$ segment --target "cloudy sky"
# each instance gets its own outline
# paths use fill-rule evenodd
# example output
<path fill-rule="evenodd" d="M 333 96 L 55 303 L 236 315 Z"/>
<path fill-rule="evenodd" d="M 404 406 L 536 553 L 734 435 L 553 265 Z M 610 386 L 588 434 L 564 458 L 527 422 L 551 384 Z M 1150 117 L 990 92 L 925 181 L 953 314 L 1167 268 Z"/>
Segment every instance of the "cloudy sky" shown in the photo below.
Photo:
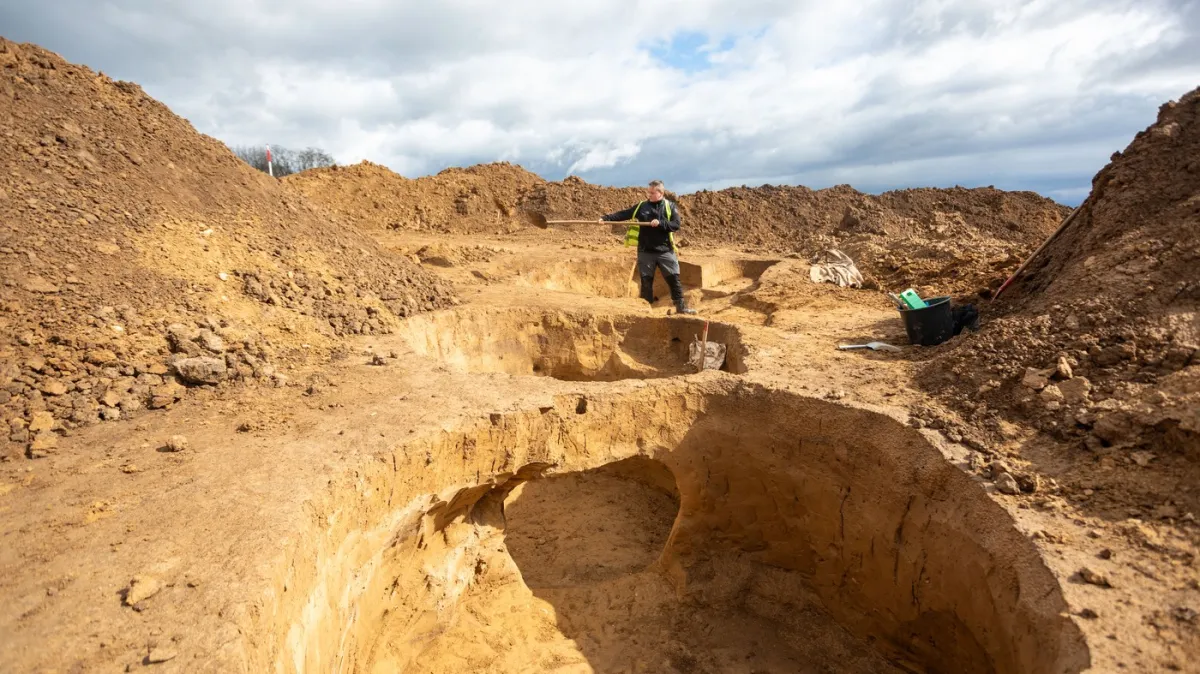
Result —
<path fill-rule="evenodd" d="M 342 164 L 369 159 L 412 177 L 454 166 L 508 159 L 553 180 L 571 173 L 600 184 L 640 184 L 657 176 L 679 191 L 747 184 L 851 185 L 870 192 L 908 186 L 993 185 L 1007 189 L 1033 189 L 1072 205 L 1086 196 L 1092 175 L 1154 119 L 1158 106 L 1200 84 L 1200 0 L 858 0 L 851 2 L 792 0 L 582 0 L 556 6 L 546 0 L 206 0 L 0 0 L 0 34 L 20 42 L 34 42 L 118 79 L 134 80 L 201 130 L 228 143 L 323 147 Z"/>

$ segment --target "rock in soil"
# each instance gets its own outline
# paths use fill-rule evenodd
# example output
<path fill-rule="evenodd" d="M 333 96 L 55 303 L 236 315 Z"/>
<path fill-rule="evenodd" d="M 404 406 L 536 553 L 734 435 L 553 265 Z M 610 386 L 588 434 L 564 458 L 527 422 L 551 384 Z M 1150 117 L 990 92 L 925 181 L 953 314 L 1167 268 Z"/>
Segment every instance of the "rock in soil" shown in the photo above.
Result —
<path fill-rule="evenodd" d="M 1131 452 L 1130 457 L 1137 466 L 1142 467 L 1148 467 L 1156 457 L 1152 452 L 1144 451 Z"/>
<path fill-rule="evenodd" d="M 1178 621 L 1190 624 L 1196 624 L 1197 622 L 1198 615 L 1197 611 L 1187 607 L 1178 607 L 1172 610 L 1172 616 Z"/>
<path fill-rule="evenodd" d="M 163 585 L 159 579 L 149 575 L 139 574 L 132 579 L 124 597 L 124 603 L 128 606 L 133 606 L 155 595 L 162 589 Z"/>
<path fill-rule="evenodd" d="M 1016 478 L 1019 488 L 1022 493 L 1033 494 L 1037 493 L 1042 487 L 1041 478 L 1036 474 L 1022 474 Z"/>
<path fill-rule="evenodd" d="M 31 433 L 37 433 L 51 430 L 54 423 L 54 417 L 50 412 L 44 411 L 34 413 L 28 429 Z"/>
<path fill-rule="evenodd" d="M 211 357 L 185 358 L 176 362 L 175 367 L 180 377 L 185 383 L 198 385 L 203 384 L 218 384 L 227 375 L 227 366 L 225 360 Z"/>
<path fill-rule="evenodd" d="M 201 330 L 199 339 L 202 346 L 211 353 L 218 354 L 224 354 L 226 347 L 224 340 L 210 330 Z"/>
<path fill-rule="evenodd" d="M 1002 493 L 1010 495 L 1017 495 L 1021 493 L 1020 487 L 1016 479 L 1009 473 L 1000 473 L 995 480 L 996 487 Z"/>
<path fill-rule="evenodd" d="M 1050 380 L 1050 372 L 1028 368 L 1022 380 L 1022 385 L 1036 391 L 1040 391 L 1048 385 Z"/>
<path fill-rule="evenodd" d="M 40 387 L 40 391 L 45 394 L 51 396 L 60 396 L 65 395 L 68 391 L 67 385 L 60 381 L 50 380 L 43 383 Z"/>
<path fill-rule="evenodd" d="M 1080 578 L 1086 583 L 1097 586 L 1107 588 L 1111 588 L 1112 584 L 1106 576 L 1095 571 L 1087 567 L 1082 567 L 1079 571 Z"/>
<path fill-rule="evenodd" d="M 1061 382 L 1057 385 L 1065 401 L 1070 404 L 1079 404 L 1087 401 L 1091 390 L 1091 385 L 1089 380 L 1085 377 L 1073 377 Z"/>
<path fill-rule="evenodd" d="M 181 452 L 187 450 L 189 446 L 187 438 L 181 435 L 172 436 L 167 442 L 164 448 L 170 452 Z"/>
<path fill-rule="evenodd" d="M 1059 357 L 1057 363 L 1054 377 L 1059 380 L 1069 380 L 1073 378 L 1073 370 L 1070 364 L 1065 357 Z"/>
<path fill-rule="evenodd" d="M 146 660 L 147 664 L 158 664 L 167 662 L 178 657 L 178 653 L 171 649 L 159 647 L 151 650 L 147 656 Z"/>
<path fill-rule="evenodd" d="M 110 389 L 101 397 L 100 402 L 107 407 L 118 407 L 120 404 L 123 396 L 115 390 Z"/>
<path fill-rule="evenodd" d="M 58 440 L 56 435 L 48 431 L 44 431 L 36 435 L 29 448 L 30 455 L 34 458 L 41 458 L 47 455 L 51 449 L 54 449 L 57 445 Z"/>

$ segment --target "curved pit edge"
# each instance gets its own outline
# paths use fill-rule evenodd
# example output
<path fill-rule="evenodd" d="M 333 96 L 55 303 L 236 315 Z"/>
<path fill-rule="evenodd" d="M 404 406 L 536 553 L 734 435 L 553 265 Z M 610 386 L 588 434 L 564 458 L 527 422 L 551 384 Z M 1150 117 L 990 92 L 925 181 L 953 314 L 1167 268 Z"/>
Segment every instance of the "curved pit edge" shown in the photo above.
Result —
<path fill-rule="evenodd" d="M 414 643 L 433 636 L 473 578 L 474 548 L 495 543 L 499 503 L 518 482 L 546 474 L 587 470 L 638 455 L 656 459 L 673 471 L 681 496 L 681 511 L 662 558 L 680 592 L 703 601 L 721 601 L 724 589 L 708 580 L 713 571 L 740 565 L 753 571 L 740 589 L 755 597 L 811 589 L 845 628 L 869 640 L 895 661 L 926 665 L 935 657 L 945 665 L 928 671 L 958 671 L 985 651 L 994 672 L 1081 672 L 1090 661 L 1084 636 L 1068 616 L 1058 582 L 1009 514 L 917 431 L 880 412 L 734 382 L 705 386 L 663 385 L 620 396 L 587 396 L 586 414 L 577 413 L 579 396 L 565 396 L 554 410 L 498 415 L 462 430 L 411 442 L 355 473 L 336 480 L 324 502 L 312 505 L 309 527 L 280 568 L 248 644 L 250 671 L 325 671 L 366 666 L 382 646 L 374 641 L 380 620 L 401 620 Z M 971 637 L 937 641 L 938 634 L 964 634 Z"/>

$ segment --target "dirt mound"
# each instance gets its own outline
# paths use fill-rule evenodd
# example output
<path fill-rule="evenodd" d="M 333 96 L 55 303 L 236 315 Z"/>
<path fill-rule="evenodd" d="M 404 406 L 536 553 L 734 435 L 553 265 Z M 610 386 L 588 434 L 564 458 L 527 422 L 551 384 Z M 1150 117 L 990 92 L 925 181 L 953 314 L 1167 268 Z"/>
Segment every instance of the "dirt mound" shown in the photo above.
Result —
<path fill-rule="evenodd" d="M 844 184 L 819 191 L 797 186 L 764 186 L 756 188 L 732 188 L 716 192 L 702 191 L 690 197 L 690 236 L 699 240 L 793 250 L 798 238 L 821 236 L 848 238 L 866 235 L 883 236 L 893 241 L 911 239 L 947 240 L 958 238 L 998 237 L 1021 245 L 1036 244 L 1061 221 L 1069 210 L 1031 192 L 1003 192 L 992 188 L 914 189 L 888 192 L 878 196 L 866 195 Z"/>
<path fill-rule="evenodd" d="M 1200 300 L 1200 239 L 1195 235 L 1200 209 L 1200 88 L 1161 107 L 1156 124 L 1139 133 L 1125 151 L 1114 153 L 1112 160 L 1093 180 L 1093 190 L 1075 218 L 1041 253 L 1012 287 L 1012 300 L 1028 304 L 1099 298 L 1125 299 L 1127 309 L 1149 315 Z"/>
<path fill-rule="evenodd" d="M 385 256 L 375 243 L 351 227 L 328 227 L 329 215 L 298 200 L 275 181 L 240 162 L 224 145 L 199 133 L 134 84 L 112 80 L 33 45 L 20 45 L 0 39 L 0 98 L 4 103 L 0 156 L 0 257 L 4 261 L 0 297 L 0 401 L 4 423 L 0 455 L 48 453 L 56 443 L 56 432 L 176 403 L 190 386 L 256 379 L 284 382 L 275 369 L 280 363 L 326 353 L 342 334 L 388 332 L 397 317 L 448 305 L 454 297 L 448 288 L 408 261 Z"/>
<path fill-rule="evenodd" d="M 927 380 L 936 390 L 956 395 L 977 414 L 987 406 L 1020 413 L 1063 439 L 1083 439 L 1087 448 L 1104 455 L 1123 449 L 1151 446 L 1169 455 L 1200 458 L 1200 323 L 1200 236 L 1200 89 L 1161 107 L 1157 122 L 1142 132 L 1095 177 L 1091 194 L 1065 229 L 1031 262 L 1027 272 L 1001 297 L 1001 312 L 982 333 L 946 346 L 927 374 Z M 1138 458 L 1121 451 L 1113 455 L 1130 464 Z M 948 371 L 963 373 L 961 377 L 946 377 Z"/>
<path fill-rule="evenodd" d="M 806 257 L 826 248 L 840 248 L 853 256 L 861 269 L 889 288 L 917 287 L 924 294 L 967 294 L 994 289 L 1071 210 L 1031 192 L 1006 192 L 992 188 L 912 189 L 871 196 L 845 186 L 813 191 L 809 188 L 765 185 L 679 195 L 667 193 L 678 206 L 684 225 L 679 240 L 681 246 L 733 248 L 756 253 L 795 253 Z M 286 177 L 285 183 L 306 197 L 369 229 L 398 229 L 456 234 L 511 233 L 528 228 L 518 216 L 520 211 L 542 213 L 550 219 L 589 219 L 626 208 L 644 198 L 642 187 L 613 188 L 597 186 L 572 176 L 560 182 L 547 182 L 515 165 L 500 163 L 448 170 L 412 181 L 368 161 L 354 166 L 317 169 Z M 573 239 L 611 240 L 622 233 L 620 226 L 581 226 L 564 227 Z"/>
<path fill-rule="evenodd" d="M 1031 250 L 1070 210 L 1033 193 L 1005 192 L 991 188 L 913 189 L 871 196 L 844 185 L 822 190 L 785 186 L 745 187 L 693 194 L 681 199 L 681 211 L 685 220 L 683 245 L 734 247 L 748 252 L 795 253 L 807 257 L 823 249 L 838 248 L 853 257 L 860 269 L 884 287 L 901 290 L 912 285 L 924 294 L 969 294 L 983 289 L 1016 267 L 1021 253 Z"/>
<path fill-rule="evenodd" d="M 545 214 L 548 219 L 589 219 L 627 208 L 645 198 L 645 189 L 641 187 L 611 188 L 591 184 L 575 176 L 570 176 L 559 182 L 548 182 L 538 186 L 521 195 L 518 206 L 522 209 Z M 687 207 L 677 194 L 667 192 L 667 198 L 679 204 L 681 217 L 687 213 Z"/>
<path fill-rule="evenodd" d="M 919 188 L 869 195 L 845 185 L 824 189 L 766 185 L 667 195 L 678 207 L 684 223 L 679 246 L 734 248 L 756 253 L 795 253 L 806 257 L 831 246 L 849 253 L 863 270 L 891 290 L 915 287 L 925 295 L 991 293 L 1071 210 L 1033 192 L 1006 192 L 993 188 Z M 446 171 L 412 180 L 366 161 L 353 167 L 313 169 L 283 179 L 298 193 L 368 229 L 405 229 L 453 234 L 512 233 L 529 227 L 520 220 L 520 211 L 540 212 L 550 219 L 590 219 L 634 205 L 646 195 L 641 187 L 601 187 L 571 176 L 560 182 L 549 182 L 507 162 Z M 571 239 L 610 240 L 622 233 L 619 227 L 569 226 Z"/>
<path fill-rule="evenodd" d="M 545 181 L 521 168 L 504 162 L 463 168 L 449 168 L 433 176 L 407 179 L 382 166 L 365 161 L 353 166 L 316 169 L 289 176 L 283 181 L 298 193 L 343 215 L 360 226 L 379 229 L 401 229 L 464 234 L 503 231 L 512 225 L 517 195 Z"/>
<path fill-rule="evenodd" d="M 995 287 L 1071 210 L 1030 192 L 1006 192 L 992 188 L 912 189 L 871 196 L 844 185 L 818 191 L 802 187 L 764 185 L 668 196 L 678 203 L 684 226 L 678 239 L 681 246 L 734 248 L 748 252 L 811 255 L 825 248 L 838 248 L 850 254 L 862 270 L 884 286 L 901 290 L 913 285 L 924 294 L 968 294 Z M 641 188 L 606 188 L 590 185 L 575 177 L 559 183 L 545 183 L 519 197 L 519 207 L 563 219 L 589 217 L 619 210 L 645 198 Z"/>

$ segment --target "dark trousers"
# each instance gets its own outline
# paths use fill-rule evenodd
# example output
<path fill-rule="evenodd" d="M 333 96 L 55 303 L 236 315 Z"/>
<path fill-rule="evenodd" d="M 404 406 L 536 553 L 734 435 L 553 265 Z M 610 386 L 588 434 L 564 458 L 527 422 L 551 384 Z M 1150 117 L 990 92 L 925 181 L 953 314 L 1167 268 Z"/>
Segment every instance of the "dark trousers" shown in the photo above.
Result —
<path fill-rule="evenodd" d="M 661 272 L 670 289 L 672 299 L 676 307 L 681 307 L 683 303 L 683 289 L 679 277 L 680 270 L 677 257 L 674 252 L 660 253 L 638 251 L 637 264 L 640 280 L 640 297 L 649 303 L 654 302 L 653 289 L 654 276 L 656 269 Z"/>

